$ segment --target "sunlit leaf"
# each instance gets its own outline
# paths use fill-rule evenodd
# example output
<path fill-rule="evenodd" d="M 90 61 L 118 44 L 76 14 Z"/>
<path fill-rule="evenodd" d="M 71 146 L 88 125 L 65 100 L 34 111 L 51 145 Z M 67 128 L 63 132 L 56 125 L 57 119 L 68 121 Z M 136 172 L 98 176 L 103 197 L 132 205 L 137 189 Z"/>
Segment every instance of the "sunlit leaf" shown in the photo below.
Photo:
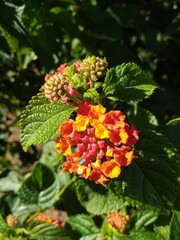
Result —
<path fill-rule="evenodd" d="M 144 99 L 149 97 L 154 91 L 157 87 L 156 83 L 155 83 L 149 75 L 142 70 L 139 66 L 134 63 L 128 63 L 126 64 L 124 63 L 122 64 L 112 68 L 107 72 L 104 85 L 104 90 L 106 97 L 113 100 L 130 101 L 140 101 Z"/>
<path fill-rule="evenodd" d="M 42 94 L 37 94 L 39 95 L 34 96 L 25 110 L 22 114 L 20 122 L 20 126 L 22 131 L 22 143 L 23 149 L 26 151 L 33 143 L 33 145 L 47 142 L 47 141 L 51 140 L 56 136 L 58 135 L 58 128 L 61 123 L 69 118 L 71 114 L 75 109 L 75 108 L 71 106 L 61 102 L 53 103 Z"/>

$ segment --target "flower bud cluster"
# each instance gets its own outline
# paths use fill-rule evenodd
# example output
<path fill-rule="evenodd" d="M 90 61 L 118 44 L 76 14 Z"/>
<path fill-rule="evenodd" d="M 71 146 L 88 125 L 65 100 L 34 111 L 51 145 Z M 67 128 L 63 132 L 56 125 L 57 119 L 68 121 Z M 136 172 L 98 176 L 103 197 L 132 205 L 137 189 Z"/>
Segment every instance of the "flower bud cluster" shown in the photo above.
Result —
<path fill-rule="evenodd" d="M 56 149 L 66 157 L 66 162 L 63 163 L 62 168 L 64 171 L 77 173 L 80 177 L 94 181 L 99 184 L 105 185 L 107 181 L 120 175 L 122 166 L 129 166 L 135 157 L 133 144 L 134 145 L 138 139 L 138 132 L 133 125 L 131 128 L 125 121 L 125 115 L 120 111 L 111 111 L 106 113 L 106 109 L 101 104 L 97 105 L 92 105 L 87 102 L 83 102 L 78 105 L 77 116 L 75 120 L 71 119 L 62 123 L 59 128 L 60 136 L 56 141 Z"/>
<path fill-rule="evenodd" d="M 93 57 L 88 57 L 83 60 L 81 64 L 80 62 L 80 67 L 79 69 L 82 74 L 86 77 L 91 79 L 91 80 L 95 81 L 99 78 L 105 75 L 105 74 L 107 70 L 107 61 L 106 63 L 105 59 L 101 59 L 100 57 L 91 56 Z"/>
<path fill-rule="evenodd" d="M 10 214 L 6 217 L 6 221 L 9 227 L 13 227 L 12 228 L 17 226 L 18 222 L 18 218 L 15 216 L 11 214 Z"/>
<path fill-rule="evenodd" d="M 69 83 L 68 79 L 65 74 L 66 64 L 62 64 L 64 65 L 61 65 L 53 75 L 47 74 L 45 78 L 45 83 L 42 88 L 42 90 L 47 98 L 48 98 L 53 102 L 59 100 L 66 103 L 69 102 L 71 102 L 71 100 L 67 95 L 67 93 L 73 96 L 77 96 L 78 94 L 75 90 L 72 84 Z"/>
<path fill-rule="evenodd" d="M 56 227 L 60 228 L 64 227 L 64 223 L 58 219 L 57 219 L 53 217 L 48 216 L 43 213 L 39 213 L 39 215 L 33 219 L 35 220 L 33 221 L 41 221 L 49 223 L 55 226 Z"/>
<path fill-rule="evenodd" d="M 114 228 L 120 232 L 123 232 L 125 229 L 128 223 L 129 219 L 129 215 L 125 215 L 125 217 L 122 212 L 115 211 L 115 212 L 108 214 L 108 216 L 107 217 L 109 226 Z"/>

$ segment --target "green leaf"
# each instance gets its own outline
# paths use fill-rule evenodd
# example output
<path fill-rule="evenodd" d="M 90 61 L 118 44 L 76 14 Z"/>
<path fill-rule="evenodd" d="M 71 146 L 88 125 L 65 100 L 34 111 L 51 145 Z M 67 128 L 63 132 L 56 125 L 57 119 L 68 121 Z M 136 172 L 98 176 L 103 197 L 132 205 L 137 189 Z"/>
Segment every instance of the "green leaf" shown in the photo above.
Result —
<path fill-rule="evenodd" d="M 99 102 L 100 100 L 100 96 L 98 92 L 97 92 L 95 88 L 91 88 L 87 90 L 83 95 L 84 98 L 91 99 L 95 102 Z"/>
<path fill-rule="evenodd" d="M 140 135 L 140 139 L 137 143 L 136 146 L 138 157 L 130 166 L 122 168 L 122 173 L 119 178 L 110 182 L 110 188 L 115 192 L 118 197 L 124 197 L 129 205 L 143 205 L 145 207 L 157 208 L 165 212 L 168 210 L 171 210 L 176 200 L 179 189 L 177 181 L 176 171 L 178 171 L 179 165 L 178 160 L 175 155 L 176 151 L 164 136 L 159 133 L 148 131 L 143 131 Z M 174 163 L 177 160 L 177 164 Z"/>
<path fill-rule="evenodd" d="M 38 94 L 32 98 L 25 110 L 22 114 L 20 121 L 20 125 L 22 132 L 22 138 L 21 140 L 23 148 L 26 151 L 33 144 L 37 144 L 44 143 L 48 141 L 53 139 L 54 137 L 58 135 L 58 128 L 61 123 L 69 118 L 71 114 L 76 108 L 66 104 L 59 101 L 54 103 L 51 103 L 49 99 L 47 98 L 42 94 Z"/>
<path fill-rule="evenodd" d="M 82 179 L 78 179 L 76 183 L 76 190 L 78 198 L 82 205 L 85 206 L 87 211 L 93 214 L 97 215 L 109 213 L 119 209 L 122 207 L 123 203 L 121 199 L 113 195 L 111 191 L 109 191 L 103 187 L 86 181 Z"/>
<path fill-rule="evenodd" d="M 9 237 L 9 236 L 13 231 L 13 229 L 12 229 L 8 226 L 6 222 L 0 214 L 0 235 L 1 233 L 2 234 L 5 240 L 8 240 L 4 237 Z M 3 238 L 1 239 L 3 240 Z M 1 238 L 1 235 L 0 236 Z"/>
<path fill-rule="evenodd" d="M 57 240 L 61 239 L 64 240 L 70 240 L 70 239 L 67 235 L 63 229 L 58 228 L 52 224 L 46 222 L 40 221 L 35 221 L 31 226 L 29 232 L 31 239 L 44 240 Z"/>
<path fill-rule="evenodd" d="M 170 230 L 171 234 L 170 233 L 171 238 L 169 239 L 174 240 L 179 240 L 180 234 L 180 212 L 178 211 L 173 211 L 173 215 L 171 221 L 170 228 L 171 226 Z"/>
<path fill-rule="evenodd" d="M 13 171 L 12 171 L 8 173 L 6 177 L 0 178 L 0 190 L 1 192 L 5 192 L 12 191 L 16 193 L 17 192 L 19 188 L 21 183 L 20 178 L 20 177 L 17 172 Z"/>
<path fill-rule="evenodd" d="M 170 226 L 168 225 L 164 226 L 155 226 L 154 229 L 156 233 L 160 236 L 162 240 L 170 240 Z"/>
<path fill-rule="evenodd" d="M 55 202 L 57 193 L 58 193 L 59 189 L 59 182 L 54 173 L 46 166 L 40 163 L 37 163 L 31 175 L 25 179 L 20 189 L 19 190 L 19 197 L 22 202 L 28 205 L 31 204 L 37 204 L 41 209 L 49 207 Z"/>
<path fill-rule="evenodd" d="M 140 101 L 149 97 L 154 91 L 157 87 L 156 84 L 147 73 L 144 72 L 139 66 L 134 63 L 126 63 L 128 64 L 122 63 L 124 64 L 119 65 L 115 68 L 112 68 L 107 72 L 104 84 L 104 92 L 106 96 L 110 99 L 114 100 L 129 101 Z"/>
<path fill-rule="evenodd" d="M 137 218 L 138 218 L 135 224 L 135 231 L 140 231 L 143 227 L 147 227 L 149 225 L 153 223 L 157 220 L 159 213 L 153 210 L 146 210 L 142 209 L 144 210 L 138 210 L 137 214 Z"/>
<path fill-rule="evenodd" d="M 151 232 L 139 232 L 141 233 L 136 233 L 129 236 L 121 235 L 122 236 L 116 235 L 114 235 L 112 239 L 113 240 L 163 240 L 157 235 L 155 234 L 157 233 Z"/>
<path fill-rule="evenodd" d="M 162 131 L 163 129 L 166 136 L 167 136 L 170 141 L 179 152 L 180 152 L 180 118 L 175 118 L 177 119 L 174 119 L 170 121 L 165 125 L 162 127 Z"/>
<path fill-rule="evenodd" d="M 158 126 L 158 122 L 156 116 L 151 113 L 151 112 L 136 105 L 135 106 L 131 106 L 129 110 L 128 108 L 128 111 L 126 111 L 127 118 L 126 119 L 128 123 L 133 124 L 136 128 L 141 130 L 146 129 L 154 129 Z M 137 110 L 136 108 L 137 106 Z"/>
<path fill-rule="evenodd" d="M 39 159 L 39 163 L 40 161 L 41 163 L 46 165 L 50 168 L 52 169 L 55 168 L 60 165 L 60 161 L 61 163 L 64 157 L 63 155 L 59 153 L 55 147 L 55 143 L 56 144 L 54 141 L 50 141 L 46 143 L 43 146 L 42 150 L 42 154 Z"/>
<path fill-rule="evenodd" d="M 96 240 L 98 236 L 102 236 L 101 235 L 98 228 L 96 226 L 94 222 L 90 216 L 83 214 L 78 214 L 80 215 L 71 216 L 68 220 L 67 222 L 70 224 L 72 229 L 80 233 L 83 236 L 79 239 L 84 240 Z"/>

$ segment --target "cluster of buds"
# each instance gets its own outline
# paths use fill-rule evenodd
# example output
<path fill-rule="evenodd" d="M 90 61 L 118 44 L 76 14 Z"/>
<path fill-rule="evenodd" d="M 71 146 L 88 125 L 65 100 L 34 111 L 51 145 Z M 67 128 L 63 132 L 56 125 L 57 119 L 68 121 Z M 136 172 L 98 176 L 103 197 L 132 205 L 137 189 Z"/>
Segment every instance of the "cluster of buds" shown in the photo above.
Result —
<path fill-rule="evenodd" d="M 70 80 L 67 71 L 70 66 L 68 66 L 64 63 L 58 67 L 56 72 L 53 74 L 46 74 L 45 78 L 45 82 L 41 89 L 45 96 L 51 100 L 53 102 L 60 100 L 63 102 L 72 104 L 72 99 L 80 97 L 77 91 L 78 86 L 79 88 L 79 83 L 76 81 L 73 82 L 73 77 L 72 75 Z M 85 79 L 86 88 L 89 88 L 91 85 L 91 80 L 95 81 L 96 80 L 100 77 L 104 76 L 106 72 L 107 68 L 107 64 L 105 60 L 98 57 L 92 56 L 93 57 L 89 57 L 85 58 L 82 62 L 74 62 L 72 65 L 73 65 L 75 69 L 73 73 L 74 79 L 78 80 L 77 75 L 79 76 L 83 76 Z"/>
<path fill-rule="evenodd" d="M 77 96 L 78 94 L 75 90 L 73 85 L 69 83 L 68 79 L 65 74 L 65 69 L 67 68 L 66 64 L 64 64 L 59 66 L 56 71 L 54 75 L 46 74 L 45 78 L 45 82 L 41 89 L 44 93 L 44 95 L 48 98 L 53 102 L 59 100 L 63 101 L 61 102 L 70 103 L 71 101 L 71 99 L 67 96 L 69 95 L 73 96 Z"/>
<path fill-rule="evenodd" d="M 98 184 L 105 185 L 107 181 L 120 175 L 122 166 L 129 166 L 135 157 L 133 144 L 134 145 L 138 139 L 138 132 L 133 125 L 131 128 L 125 121 L 125 115 L 120 111 L 111 111 L 106 113 L 106 109 L 101 104 L 93 105 L 87 102 L 83 102 L 78 105 L 76 120 L 71 119 L 62 123 L 59 128 L 60 136 L 56 140 L 56 149 L 66 157 L 66 162 L 63 163 L 62 168 L 64 171 L 77 173 L 80 177 L 94 181 Z"/>
<path fill-rule="evenodd" d="M 60 228 L 64 227 L 64 223 L 58 219 L 57 219 L 53 217 L 48 216 L 43 213 L 39 213 L 39 215 L 34 218 L 34 221 L 40 221 L 49 223 L 53 225 L 58 228 Z"/>
<path fill-rule="evenodd" d="M 128 223 L 129 219 L 129 215 L 125 215 L 125 217 L 122 212 L 114 211 L 116 212 L 111 213 L 107 215 L 108 223 L 108 224 L 111 229 L 112 227 L 116 229 L 117 230 L 122 233 L 125 229 Z"/>
<path fill-rule="evenodd" d="M 13 227 L 12 228 L 17 226 L 18 222 L 18 218 L 15 216 L 11 214 L 10 214 L 6 217 L 6 221 L 9 227 Z"/>
<path fill-rule="evenodd" d="M 79 69 L 82 74 L 86 77 L 92 79 L 94 81 L 95 81 L 99 78 L 105 75 L 105 74 L 107 70 L 107 62 L 105 60 L 98 57 L 92 56 L 93 57 L 88 57 L 83 60 L 80 64 L 80 68 Z"/>

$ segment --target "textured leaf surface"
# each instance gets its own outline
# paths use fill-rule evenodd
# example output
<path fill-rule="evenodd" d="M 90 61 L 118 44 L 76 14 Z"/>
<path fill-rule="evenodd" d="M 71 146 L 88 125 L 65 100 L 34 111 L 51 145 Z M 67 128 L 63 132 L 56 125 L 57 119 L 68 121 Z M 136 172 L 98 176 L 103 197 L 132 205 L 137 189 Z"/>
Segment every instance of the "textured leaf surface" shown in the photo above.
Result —
<path fill-rule="evenodd" d="M 75 109 L 75 108 L 71 106 L 61 102 L 51 103 L 43 94 L 39 94 L 35 96 L 34 96 L 25 110 L 22 114 L 20 121 L 20 125 L 22 132 L 22 138 L 21 140 L 23 148 L 26 151 L 33 143 L 33 145 L 47 142 L 48 141 L 53 139 L 58 133 L 58 128 L 61 123 L 69 118 L 71 114 Z"/>
<path fill-rule="evenodd" d="M 115 196 L 109 191 L 103 187 L 98 185 L 96 185 L 93 183 L 88 182 L 84 180 L 79 179 L 76 184 L 76 189 L 78 198 L 83 206 L 85 206 L 88 212 L 89 212 L 96 215 L 105 214 L 117 210 L 121 207 L 123 203 L 121 199 Z"/>
<path fill-rule="evenodd" d="M 72 229 L 80 233 L 83 236 L 79 239 L 84 240 L 86 239 L 93 240 L 97 239 L 98 236 L 100 236 L 99 230 L 96 226 L 94 222 L 90 216 L 83 214 L 79 215 L 77 215 L 73 216 L 68 219 L 68 223 L 71 225 Z"/>
<path fill-rule="evenodd" d="M 147 73 L 144 72 L 139 66 L 134 63 L 126 63 L 128 64 L 122 63 L 124 64 L 119 65 L 115 68 L 116 67 L 112 68 L 107 72 L 104 85 L 104 92 L 107 97 L 113 100 L 132 101 L 139 101 L 149 97 L 154 91 L 157 87 L 156 84 Z"/>
<path fill-rule="evenodd" d="M 135 224 L 135 229 L 137 232 L 141 230 L 144 227 L 146 227 L 153 223 L 157 220 L 159 214 L 157 214 L 159 213 L 153 210 L 146 210 L 142 209 L 144 210 L 138 210 L 137 214 L 137 218 L 138 218 Z"/>
<path fill-rule="evenodd" d="M 149 131 L 140 133 L 140 139 L 136 146 L 138 154 L 138 159 L 134 163 L 127 167 L 123 167 L 122 173 L 119 179 L 115 180 L 110 183 L 110 187 L 114 190 L 118 196 L 124 196 L 127 201 L 130 205 L 137 204 L 142 204 L 147 207 L 149 206 L 158 208 L 163 211 L 170 210 L 174 204 L 176 200 L 178 191 L 179 190 L 177 182 L 176 169 L 178 172 L 179 165 L 177 160 L 175 154 L 175 150 L 165 137 L 163 135 Z M 176 159 L 178 164 L 175 164 Z"/>
<path fill-rule="evenodd" d="M 180 212 L 178 211 L 173 211 L 173 214 L 171 222 L 171 227 L 170 232 L 171 230 L 171 236 L 170 234 L 171 238 L 169 239 L 174 240 L 179 240 L 180 236 Z"/>
<path fill-rule="evenodd" d="M 158 236 L 155 234 L 157 233 L 149 232 L 142 232 L 134 234 L 133 234 L 129 236 L 125 236 L 125 235 L 120 236 L 114 235 L 112 239 L 113 240 L 163 240 Z"/>
<path fill-rule="evenodd" d="M 163 128 L 165 134 L 177 150 L 180 152 L 180 118 L 175 118 L 177 119 L 174 119 L 170 121 L 165 125 L 164 124 Z"/>
<path fill-rule="evenodd" d="M 45 222 L 39 221 L 35 221 L 31 226 L 31 228 L 29 232 L 31 237 L 31 238 L 41 240 L 56 240 L 60 239 L 65 240 L 70 240 L 70 239 L 63 230 L 58 228 L 51 224 Z"/>
<path fill-rule="evenodd" d="M 19 191 L 19 196 L 21 201 L 27 205 L 32 204 L 36 204 L 41 208 L 45 208 L 49 207 L 55 202 L 56 196 L 59 190 L 59 183 L 55 175 L 49 168 L 44 165 L 37 163 L 32 173 L 32 175 L 25 179 Z"/>
<path fill-rule="evenodd" d="M 129 108 L 127 112 L 126 110 L 127 119 L 126 117 L 127 122 L 134 125 L 137 129 L 142 129 L 140 130 L 147 129 L 154 129 L 158 126 L 158 122 L 155 115 L 154 115 L 149 111 L 140 107 L 141 106 L 137 106 L 137 110 L 135 105 L 135 107 L 134 107 L 130 107 L 130 110 Z"/>

